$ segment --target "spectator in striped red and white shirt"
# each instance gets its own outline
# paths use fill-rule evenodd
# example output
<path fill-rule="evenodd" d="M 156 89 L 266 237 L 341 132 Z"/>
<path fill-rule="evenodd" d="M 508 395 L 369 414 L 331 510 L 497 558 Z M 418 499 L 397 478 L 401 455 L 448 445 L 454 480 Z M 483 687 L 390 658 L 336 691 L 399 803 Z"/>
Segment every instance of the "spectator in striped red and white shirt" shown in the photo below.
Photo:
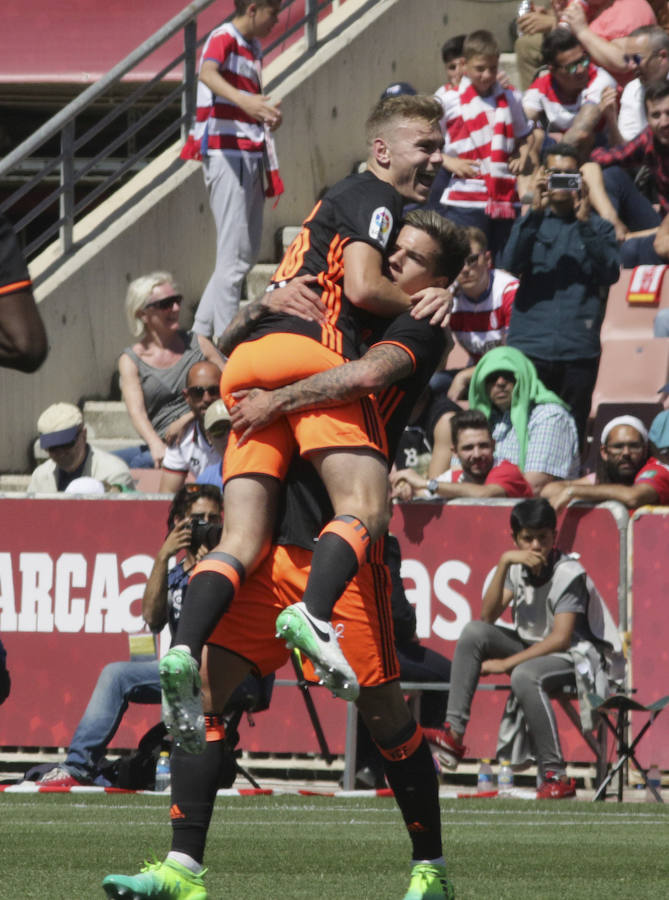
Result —
<path fill-rule="evenodd" d="M 560 133 L 566 142 L 580 146 L 586 145 L 589 153 L 594 141 L 599 145 L 615 145 L 621 141 L 617 127 L 616 82 L 608 72 L 592 63 L 588 54 L 570 31 L 564 28 L 556 28 L 545 35 L 542 44 L 542 56 L 547 70 L 538 76 L 523 95 L 523 108 L 528 118 L 539 123 L 548 133 Z"/>
<path fill-rule="evenodd" d="M 464 73 L 456 91 L 446 91 L 440 99 L 444 112 L 441 124 L 445 139 L 443 165 L 452 175 L 449 185 L 441 197 L 439 211 L 458 225 L 479 227 L 485 232 L 493 258 L 501 254 L 519 207 L 516 177 L 524 168 L 530 148 L 529 137 L 533 129 L 523 111 L 520 94 L 512 88 L 503 88 L 497 79 L 499 54 L 497 43 L 488 31 L 477 31 L 468 35 L 463 45 Z"/>
<path fill-rule="evenodd" d="M 200 301 L 193 326 L 195 333 L 220 336 L 237 312 L 243 280 L 259 254 L 265 196 L 277 196 L 283 191 L 270 132 L 281 124 L 281 110 L 262 92 L 260 39 L 268 36 L 278 19 L 281 0 L 235 0 L 236 17 L 212 32 L 205 43 L 201 57 L 195 122 L 181 154 L 182 158 L 201 160 L 217 234 L 215 268 Z M 268 183 L 265 190 L 264 175 Z"/>
<path fill-rule="evenodd" d="M 469 354 L 468 366 L 455 374 L 448 390 L 448 397 L 454 401 L 466 400 L 470 381 L 476 364 L 487 351 L 504 343 L 510 321 L 513 302 L 519 283 L 517 278 L 504 270 L 493 267 L 485 235 L 480 229 L 472 227 L 466 230 L 470 246 L 470 253 L 457 279 L 450 321 L 450 328 L 455 339 Z"/>

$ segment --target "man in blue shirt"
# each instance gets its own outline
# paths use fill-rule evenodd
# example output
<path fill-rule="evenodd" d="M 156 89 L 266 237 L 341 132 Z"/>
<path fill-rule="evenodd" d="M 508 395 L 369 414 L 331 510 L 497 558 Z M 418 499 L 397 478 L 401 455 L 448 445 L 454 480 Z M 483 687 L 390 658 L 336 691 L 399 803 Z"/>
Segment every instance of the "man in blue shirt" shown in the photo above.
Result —
<path fill-rule="evenodd" d="M 547 148 L 542 169 L 538 172 L 530 211 L 515 222 L 505 251 L 504 268 L 518 276 L 520 283 L 513 305 L 507 343 L 520 350 L 534 363 L 540 380 L 570 405 L 582 446 L 598 369 L 601 350 L 599 335 L 609 286 L 618 280 L 620 269 L 619 251 L 613 225 L 592 212 L 585 183 L 581 181 L 577 151 L 568 144 L 560 143 Z M 571 174 L 578 186 L 570 189 L 551 187 L 552 176 Z"/>

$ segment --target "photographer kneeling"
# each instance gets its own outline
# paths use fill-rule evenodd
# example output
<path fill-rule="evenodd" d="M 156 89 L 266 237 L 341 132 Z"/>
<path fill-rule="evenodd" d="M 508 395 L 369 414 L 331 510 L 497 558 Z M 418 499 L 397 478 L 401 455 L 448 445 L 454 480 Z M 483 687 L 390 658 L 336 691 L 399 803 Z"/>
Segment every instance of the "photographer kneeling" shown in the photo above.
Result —
<path fill-rule="evenodd" d="M 168 534 L 157 554 L 142 598 L 142 616 L 153 633 L 159 633 L 167 623 L 174 637 L 188 583 L 190 568 L 218 542 L 221 527 L 222 499 L 220 490 L 212 485 L 187 484 L 175 494 L 168 516 Z M 64 764 L 57 766 L 43 775 L 39 783 L 57 787 L 66 787 L 86 784 L 111 785 L 109 768 L 102 771 L 105 750 L 112 739 L 130 702 L 161 704 L 161 690 L 157 658 L 145 661 L 127 661 L 110 663 L 102 670 L 90 700 L 73 736 Z M 184 551 L 184 556 L 170 569 L 170 560 Z"/>

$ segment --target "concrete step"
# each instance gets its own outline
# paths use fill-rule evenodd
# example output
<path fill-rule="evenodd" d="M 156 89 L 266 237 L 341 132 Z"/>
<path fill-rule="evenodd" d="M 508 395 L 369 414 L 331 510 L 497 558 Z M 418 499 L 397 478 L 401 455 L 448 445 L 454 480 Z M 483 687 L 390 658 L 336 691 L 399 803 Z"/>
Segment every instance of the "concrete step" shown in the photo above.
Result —
<path fill-rule="evenodd" d="M 86 401 L 83 410 L 84 420 L 86 425 L 89 438 L 101 439 L 106 438 L 128 438 L 133 437 L 139 440 L 131 421 L 124 401 Z"/>
<path fill-rule="evenodd" d="M 26 492 L 31 476 L 28 474 L 2 474 L 0 477 L 0 494 L 5 493 Z"/>
<path fill-rule="evenodd" d="M 138 436 L 133 437 L 97 438 L 89 438 L 90 445 L 104 451 L 109 452 L 138 446 L 142 443 L 142 439 Z"/>
<path fill-rule="evenodd" d="M 276 268 L 276 263 L 262 263 L 255 265 L 246 277 L 246 298 L 249 302 L 255 300 L 262 296 L 266 289 Z"/>

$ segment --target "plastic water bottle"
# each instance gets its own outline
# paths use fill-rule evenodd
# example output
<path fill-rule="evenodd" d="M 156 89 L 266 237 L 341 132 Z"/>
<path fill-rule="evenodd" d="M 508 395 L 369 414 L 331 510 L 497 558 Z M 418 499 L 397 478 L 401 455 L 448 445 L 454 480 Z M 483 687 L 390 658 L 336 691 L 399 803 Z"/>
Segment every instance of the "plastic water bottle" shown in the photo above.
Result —
<path fill-rule="evenodd" d="M 493 788 L 493 774 L 490 759 L 482 759 L 478 773 L 477 792 L 480 793 L 491 791 Z"/>
<path fill-rule="evenodd" d="M 509 792 L 513 787 L 513 771 L 510 764 L 510 761 L 506 759 L 501 759 L 497 782 L 499 792 Z"/>
<path fill-rule="evenodd" d="M 661 774 L 657 764 L 653 763 L 648 770 L 647 775 L 647 780 L 649 785 L 655 787 L 659 794 L 661 791 Z M 646 787 L 645 798 L 646 802 L 657 802 L 655 797 L 649 787 Z"/>
<path fill-rule="evenodd" d="M 170 766 L 169 753 L 162 750 L 156 763 L 155 778 L 155 786 L 154 790 L 157 792 L 163 792 L 169 789 L 170 785 Z"/>

